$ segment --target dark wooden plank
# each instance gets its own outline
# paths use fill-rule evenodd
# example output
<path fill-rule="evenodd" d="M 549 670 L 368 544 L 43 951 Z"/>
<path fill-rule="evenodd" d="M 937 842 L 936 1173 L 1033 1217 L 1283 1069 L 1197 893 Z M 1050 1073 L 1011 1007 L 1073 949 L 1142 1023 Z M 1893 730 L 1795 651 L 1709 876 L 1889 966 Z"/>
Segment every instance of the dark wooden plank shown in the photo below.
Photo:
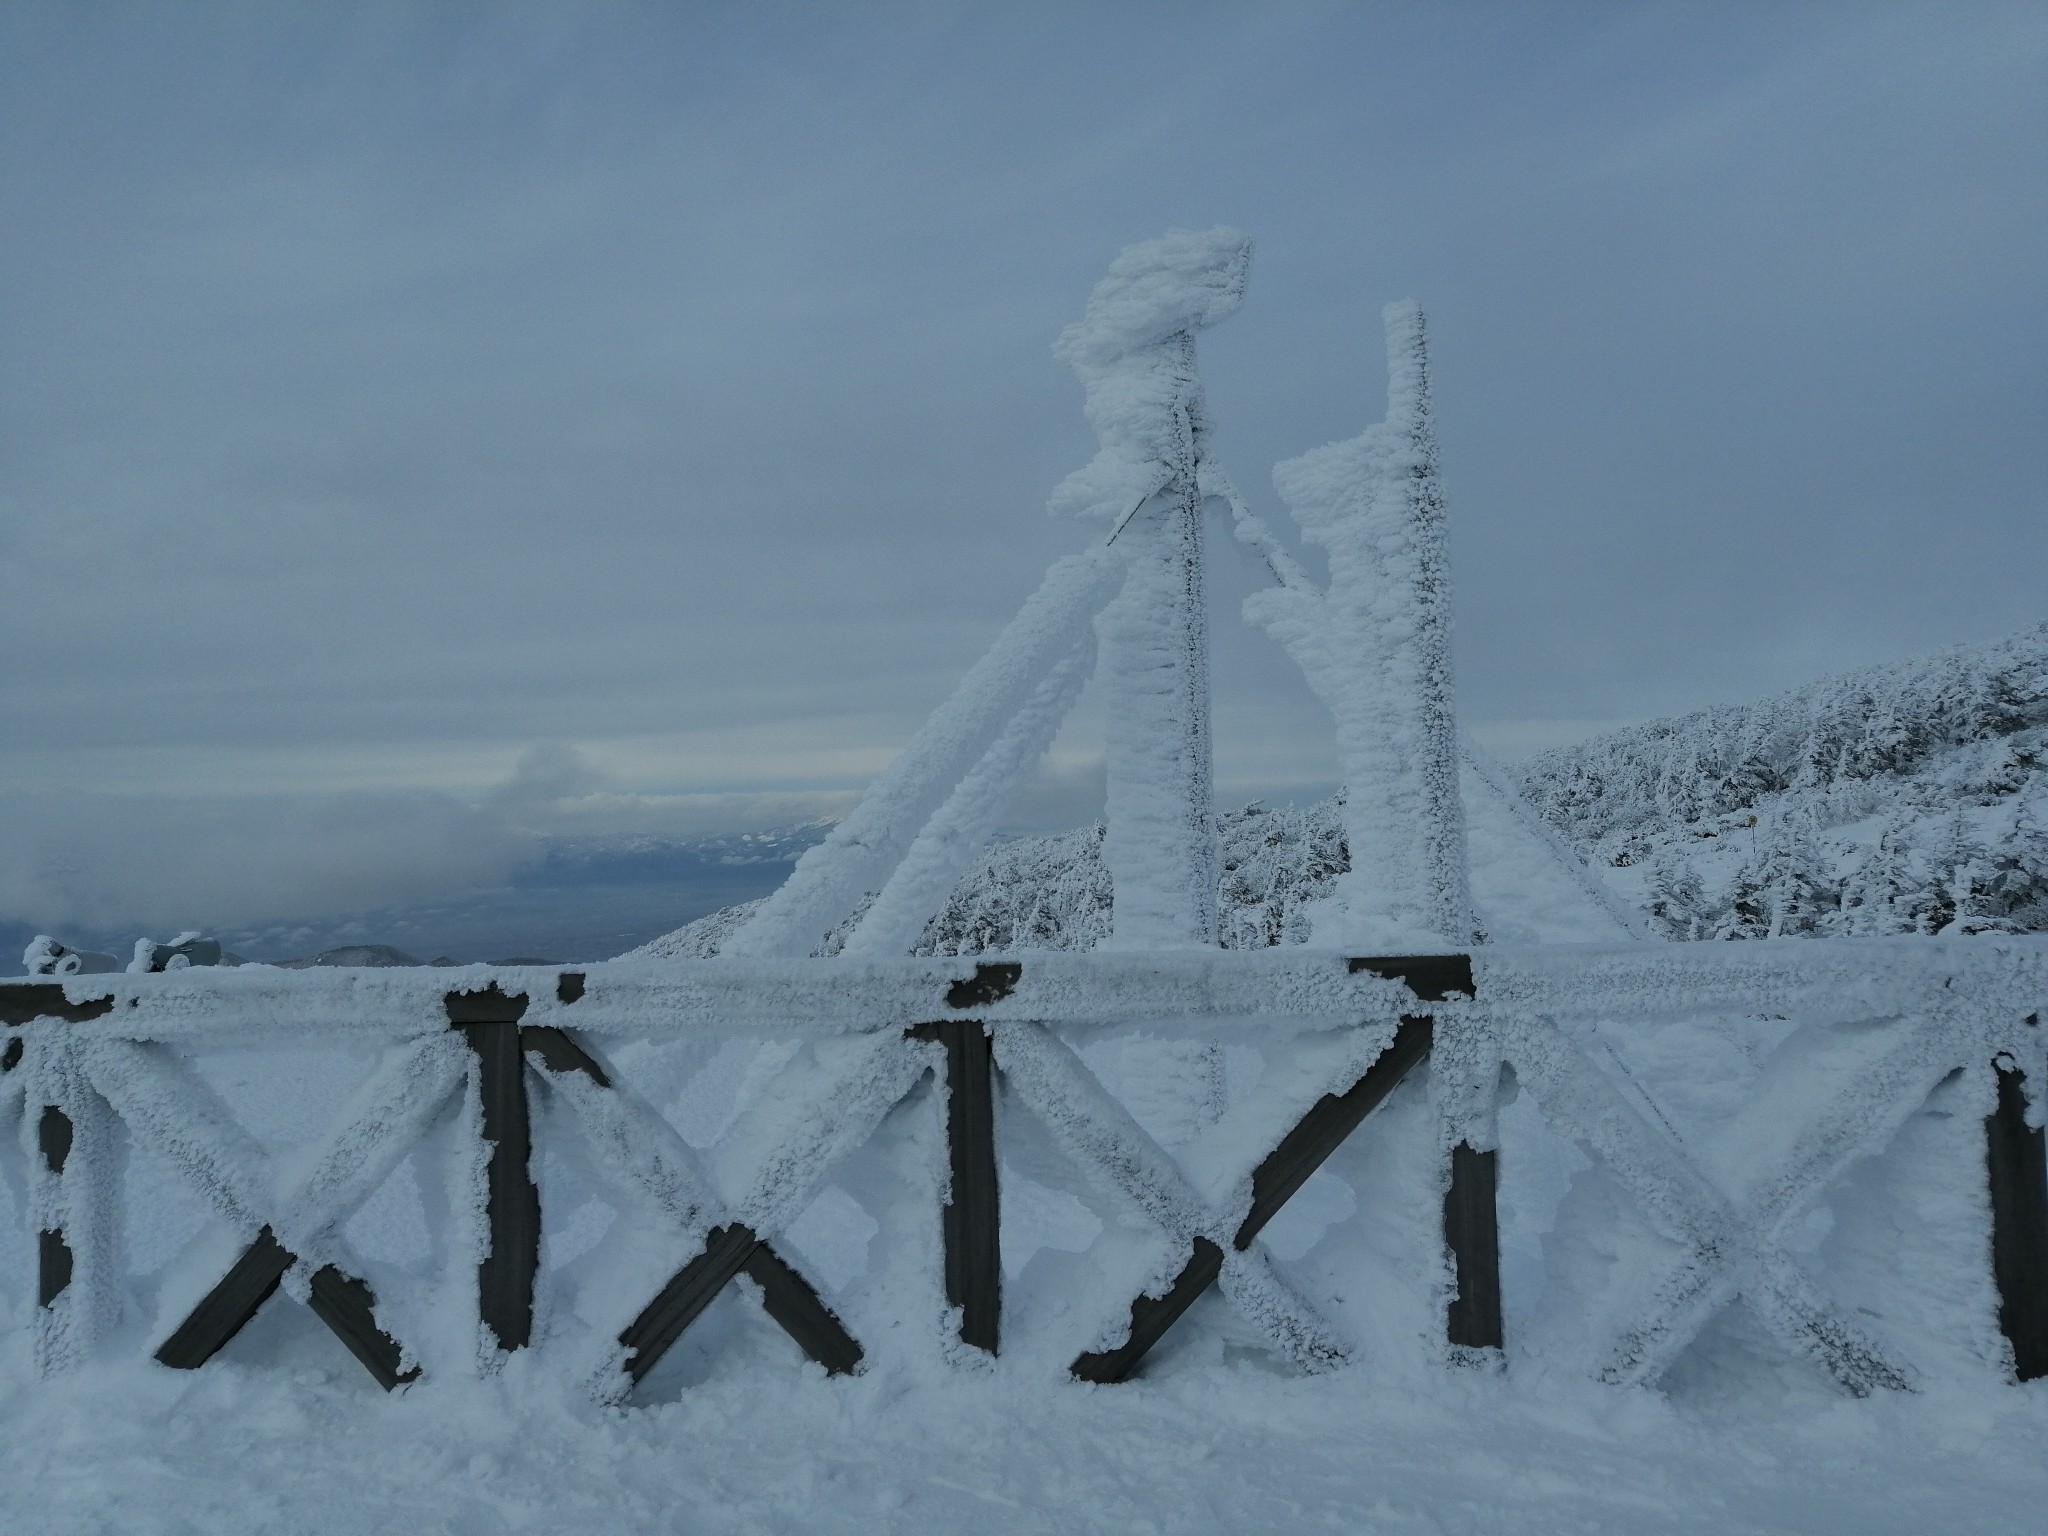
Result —
<path fill-rule="evenodd" d="M 718 1294 L 746 1265 L 760 1245 L 756 1233 L 742 1224 L 711 1229 L 706 1235 L 705 1249 L 673 1276 L 660 1293 L 620 1335 L 620 1341 L 630 1352 L 624 1364 L 627 1372 L 636 1382 L 644 1377 Z"/>
<path fill-rule="evenodd" d="M 479 1313 L 501 1349 L 525 1348 L 531 1337 L 534 1288 L 539 1265 L 540 1201 L 530 1170 L 530 1126 L 520 1029 L 515 1021 L 462 1024 L 463 1033 L 478 1058 L 483 1137 L 489 1148 L 486 1169 L 486 1216 L 490 1248 L 478 1267 Z M 455 996 L 449 997 L 450 1013 L 455 1013 Z"/>
<path fill-rule="evenodd" d="M 1132 1301 L 1130 1331 L 1125 1343 L 1107 1351 L 1082 1353 L 1070 1366 L 1070 1373 L 1079 1380 L 1104 1384 L 1124 1381 L 1165 1333 L 1219 1277 L 1223 1256 L 1220 1246 L 1206 1238 L 1195 1238 L 1190 1257 L 1164 1296 L 1156 1297 L 1141 1295 Z"/>
<path fill-rule="evenodd" d="M 1999 1325 L 2012 1346 L 2016 1377 L 2023 1382 L 2048 1375 L 2048 1149 L 2044 1149 L 2044 1131 L 2026 1124 L 2024 1077 L 2001 1064 L 1997 1071 L 1996 1109 L 1986 1120 L 1987 1169 L 1992 1215 L 1993 1270 L 2000 1298 Z"/>
<path fill-rule="evenodd" d="M 65 1232 L 60 1229 L 43 1229 L 38 1236 L 38 1297 L 40 1306 L 48 1307 L 68 1288 L 74 1274 L 74 1256 Z M 49 1176 L 54 1179 L 62 1174 L 73 1146 L 74 1128 L 70 1117 L 57 1105 L 46 1103 L 37 1119 L 37 1138 L 38 1150 Z"/>
<path fill-rule="evenodd" d="M 73 1273 L 73 1256 L 63 1231 L 45 1228 L 38 1235 L 38 1305 L 48 1308 L 69 1286 Z"/>
<path fill-rule="evenodd" d="M 309 1302 L 311 1309 L 387 1391 L 419 1378 L 419 1367 L 401 1370 L 403 1352 L 397 1341 L 379 1327 L 374 1316 L 375 1297 L 367 1284 L 329 1264 L 314 1272 L 311 1281 Z"/>
<path fill-rule="evenodd" d="M 54 1176 L 62 1173 L 73 1145 L 74 1131 L 70 1117 L 58 1105 L 45 1105 L 39 1117 L 37 1130 L 39 1151 L 49 1172 Z"/>
<path fill-rule="evenodd" d="M 1350 974 L 1367 973 L 1404 982 L 1420 1001 L 1444 1001 L 1455 994 L 1473 998 L 1476 994 L 1470 956 L 1463 954 L 1375 957 L 1354 957 L 1347 962 Z"/>
<path fill-rule="evenodd" d="M 970 978 L 952 983 L 945 997 L 946 1007 L 963 1010 L 991 1005 L 1011 995 L 1021 979 L 1022 965 L 1015 962 L 987 962 L 976 965 L 974 975 Z"/>
<path fill-rule="evenodd" d="M 1430 1052 L 1434 1021 L 1426 1015 L 1402 1019 L 1394 1038 L 1359 1081 L 1343 1094 L 1324 1095 L 1282 1140 L 1253 1173 L 1253 1203 L 1233 1239 L 1235 1248 L 1245 1251 L 1283 1206 L 1356 1128 Z M 1105 1383 L 1126 1380 L 1146 1354 L 1220 1274 L 1223 1255 L 1219 1246 L 1205 1238 L 1196 1238 L 1189 1259 L 1165 1295 L 1136 1297 L 1131 1306 L 1132 1325 L 1126 1343 L 1112 1350 L 1083 1353 L 1069 1367 L 1077 1379 Z"/>
<path fill-rule="evenodd" d="M 864 1351 L 808 1283 L 766 1243 L 761 1243 L 746 1260 L 745 1274 L 762 1288 L 764 1310 L 808 1355 L 832 1374 L 851 1374 L 863 1357 Z"/>
<path fill-rule="evenodd" d="M 1253 1201 L 1233 1240 L 1237 1249 L 1246 1250 L 1261 1230 L 1337 1148 L 1429 1052 L 1433 1036 L 1433 1020 L 1427 1016 L 1404 1016 L 1391 1043 L 1359 1081 L 1343 1094 L 1324 1095 L 1253 1172 Z"/>
<path fill-rule="evenodd" d="M 948 1061 L 948 1135 L 951 1188 L 942 1216 L 946 1291 L 949 1302 L 961 1309 L 960 1340 L 994 1354 L 998 1352 L 1001 1293 L 999 1192 L 993 1116 L 993 1061 L 990 1041 L 984 1025 L 962 1020 L 937 1026 Z"/>
<path fill-rule="evenodd" d="M 1457 1288 L 1447 1311 L 1447 1338 L 1451 1345 L 1469 1348 L 1500 1348 L 1503 1343 L 1496 1194 L 1498 1161 L 1497 1150 L 1479 1151 L 1461 1140 L 1452 1150 L 1450 1178 L 1444 1201 L 1444 1235 L 1453 1260 Z"/>
<path fill-rule="evenodd" d="M 527 1010 L 529 999 L 523 994 L 505 994 L 495 981 L 484 988 L 466 991 L 452 991 L 445 995 L 444 1004 L 450 1023 L 459 1026 L 486 1024 L 517 1023 Z"/>
<path fill-rule="evenodd" d="M 66 998 L 63 985 L 58 983 L 0 983 L 0 1024 L 19 1025 L 46 1018 L 70 1022 L 83 1022 L 103 1016 L 112 1010 L 115 1001 L 111 996 L 74 1003 Z"/>
<path fill-rule="evenodd" d="M 611 1087 L 611 1079 L 600 1064 L 566 1031 L 552 1026 L 522 1026 L 520 1032 L 522 1047 L 537 1056 L 548 1071 L 556 1073 L 583 1072 L 599 1087 Z"/>
<path fill-rule="evenodd" d="M 175 1369 L 196 1369 L 220 1350 L 239 1332 L 278 1288 L 283 1274 L 295 1260 L 266 1225 L 227 1273 L 200 1302 L 158 1350 L 155 1359 Z"/>

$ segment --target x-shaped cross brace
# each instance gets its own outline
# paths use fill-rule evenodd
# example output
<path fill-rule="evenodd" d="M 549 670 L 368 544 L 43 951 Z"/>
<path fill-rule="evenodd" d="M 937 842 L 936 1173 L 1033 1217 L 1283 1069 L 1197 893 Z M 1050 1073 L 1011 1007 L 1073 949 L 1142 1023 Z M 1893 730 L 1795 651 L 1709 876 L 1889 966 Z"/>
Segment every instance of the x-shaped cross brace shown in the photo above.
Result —
<path fill-rule="evenodd" d="M 261 1156 L 244 1131 L 218 1112 L 207 1094 L 164 1053 L 144 1044 L 103 1038 L 81 1050 L 86 1073 L 142 1145 L 179 1172 L 224 1218 L 258 1235 L 159 1348 L 155 1358 L 172 1368 L 195 1369 L 217 1354 L 280 1288 L 284 1275 L 300 1258 L 261 1214 L 270 1202 L 249 1186 L 245 1171 L 258 1165 Z M 276 1204 L 310 1245 L 324 1246 L 323 1237 L 372 1191 L 435 1114 L 459 1077 L 461 1062 L 436 1038 L 394 1055 L 352 1103 L 303 1178 Z M 309 1276 L 308 1305 L 386 1391 L 418 1377 L 399 1345 L 376 1321 L 374 1296 L 366 1283 L 328 1261 Z"/>
<path fill-rule="evenodd" d="M 743 1272 L 760 1287 L 765 1312 L 813 1359 L 834 1375 L 852 1371 L 864 1355 L 861 1348 L 804 1277 L 784 1260 L 759 1230 L 724 1209 L 695 1168 L 691 1150 L 666 1120 L 614 1086 L 610 1072 L 567 1032 L 554 1026 L 523 1026 L 521 1042 L 531 1063 L 580 1120 L 601 1160 L 649 1198 L 675 1228 L 704 1237 L 702 1250 L 678 1271 L 618 1337 L 628 1352 L 623 1367 L 630 1381 L 639 1382 L 726 1286 Z"/>
<path fill-rule="evenodd" d="M 1249 1208 L 1229 1216 L 1208 1206 L 1167 1155 L 1102 1087 L 1070 1048 L 1035 1023 L 995 1025 L 993 1059 L 1005 1080 L 1069 1153 L 1180 1240 L 1188 1257 L 1164 1293 L 1134 1298 L 1126 1340 L 1111 1349 L 1085 1352 L 1069 1367 L 1083 1381 L 1112 1382 L 1127 1378 L 1147 1352 L 1212 1283 L 1234 1292 L 1244 1281 L 1263 1278 L 1260 1324 L 1285 1352 L 1308 1366 L 1341 1360 L 1343 1347 L 1316 1314 L 1272 1275 L 1256 1238 L 1314 1172 L 1431 1050 L 1433 1019 L 1405 1016 L 1375 1060 L 1341 1091 L 1323 1095 L 1254 1170 Z M 949 1297 L 963 1308 L 962 1339 L 993 1350 L 996 1276 L 993 1150 L 984 1129 L 988 1052 L 980 1023 L 962 1022 L 924 1028 L 949 1045 L 954 1190 L 946 1224 Z M 1494 1154 L 1456 1147 L 1444 1216 L 1461 1287 L 1450 1321 L 1452 1344 L 1481 1348 L 1500 1344 L 1497 1247 L 1493 1207 Z M 1353 960 L 1349 969 L 1404 981 L 1419 1000 L 1436 1001 L 1473 991 L 1469 959 L 1454 955 Z M 976 979 L 1014 986 L 1016 967 L 984 965 Z"/>
<path fill-rule="evenodd" d="M 1685 1148 L 1656 1133 L 1596 1067 L 1548 1020 L 1510 1026 L 1507 1056 L 1556 1129 L 1585 1145 L 1635 1197 L 1655 1226 L 1683 1245 L 1684 1253 L 1653 1280 L 1630 1322 L 1618 1330 L 1600 1373 L 1603 1379 L 1628 1384 L 1654 1382 L 1714 1315 L 1738 1297 L 1747 1299 L 1767 1326 L 1797 1352 L 1814 1359 L 1853 1395 L 1909 1387 L 1908 1375 L 1873 1340 L 1833 1310 L 1822 1293 L 1784 1248 L 1776 1233 L 1852 1162 L 1877 1152 L 1954 1066 L 1937 1023 L 1924 1024 L 1843 1079 L 1785 1153 L 1733 1197 L 1700 1169 Z"/>

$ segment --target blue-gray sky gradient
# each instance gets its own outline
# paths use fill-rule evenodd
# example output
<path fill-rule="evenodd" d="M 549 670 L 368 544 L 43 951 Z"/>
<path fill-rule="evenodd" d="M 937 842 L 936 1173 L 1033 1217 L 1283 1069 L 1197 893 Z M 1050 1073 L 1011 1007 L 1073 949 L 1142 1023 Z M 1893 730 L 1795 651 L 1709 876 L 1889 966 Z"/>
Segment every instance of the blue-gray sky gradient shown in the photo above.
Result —
<path fill-rule="evenodd" d="M 901 744 L 1056 556 L 1087 536 L 1044 515 L 1045 493 L 1092 451 L 1075 384 L 1048 352 L 1117 248 L 1175 225 L 1237 224 L 1259 239 L 1249 303 L 1202 344 L 1222 456 L 1271 519 L 1270 466 L 1380 414 L 1379 304 L 1412 294 L 1430 310 L 1455 545 L 1462 713 L 1507 751 L 2017 628 L 2048 606 L 2047 11 L 2038 5 L 1670 5 L 80 6 L 23 2 L 1 12 L 0 645 L 0 906 L 170 916 L 199 843 L 223 863 L 193 922 L 449 886 L 517 856 L 506 826 L 761 824 L 836 805 Z M 1256 574 L 1217 547 L 1218 782 L 1232 795 L 1308 793 L 1331 776 L 1327 726 L 1281 655 L 1234 617 Z M 535 742 L 574 744 L 607 798 L 488 797 Z M 1087 799 L 1085 720 L 1044 790 L 1049 814 Z"/>

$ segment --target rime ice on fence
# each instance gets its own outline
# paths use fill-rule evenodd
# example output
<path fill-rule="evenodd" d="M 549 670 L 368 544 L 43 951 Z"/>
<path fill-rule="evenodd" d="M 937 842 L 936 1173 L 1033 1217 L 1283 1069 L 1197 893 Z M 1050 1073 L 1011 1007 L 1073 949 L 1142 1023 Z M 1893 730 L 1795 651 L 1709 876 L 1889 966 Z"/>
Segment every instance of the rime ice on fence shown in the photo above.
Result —
<path fill-rule="evenodd" d="M 1112 943 L 1122 948 L 1212 944 L 1217 938 L 1204 566 L 1203 449 L 1207 427 L 1193 333 L 1230 316 L 1241 302 L 1248 273 L 1251 242 L 1236 230 L 1178 231 L 1123 251 L 1092 295 L 1083 319 L 1063 334 L 1055 352 L 1080 376 L 1100 448 L 1093 462 L 1060 485 L 1051 502 L 1056 511 L 1107 522 L 1130 564 L 1125 589 L 1098 622 L 1108 717 L 1105 857 L 1113 883 Z"/>
<path fill-rule="evenodd" d="M 1334 718 L 1347 789 L 1345 816 L 1352 865 L 1313 927 L 1314 942 L 1350 947 L 1456 947 L 1472 939 L 1451 679 L 1449 575 L 1422 312 L 1412 302 L 1389 306 L 1385 313 L 1389 366 L 1389 404 L 1386 422 L 1275 467 L 1275 481 L 1306 537 L 1327 550 L 1330 576 L 1325 592 L 1296 584 L 1254 594 L 1245 611 L 1286 647 Z"/>

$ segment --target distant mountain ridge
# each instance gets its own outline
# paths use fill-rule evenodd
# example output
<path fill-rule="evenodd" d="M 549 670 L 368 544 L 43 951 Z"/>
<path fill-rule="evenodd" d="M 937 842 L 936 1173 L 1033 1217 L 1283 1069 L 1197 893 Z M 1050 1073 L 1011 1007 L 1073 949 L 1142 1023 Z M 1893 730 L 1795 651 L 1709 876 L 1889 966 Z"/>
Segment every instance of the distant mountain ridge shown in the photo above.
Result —
<path fill-rule="evenodd" d="M 834 823 L 824 820 L 760 831 L 683 836 L 647 833 L 553 836 L 544 840 L 542 859 L 517 878 L 514 884 L 528 888 L 608 884 L 665 883 L 698 871 L 793 863 L 810 847 L 823 839 Z"/>

